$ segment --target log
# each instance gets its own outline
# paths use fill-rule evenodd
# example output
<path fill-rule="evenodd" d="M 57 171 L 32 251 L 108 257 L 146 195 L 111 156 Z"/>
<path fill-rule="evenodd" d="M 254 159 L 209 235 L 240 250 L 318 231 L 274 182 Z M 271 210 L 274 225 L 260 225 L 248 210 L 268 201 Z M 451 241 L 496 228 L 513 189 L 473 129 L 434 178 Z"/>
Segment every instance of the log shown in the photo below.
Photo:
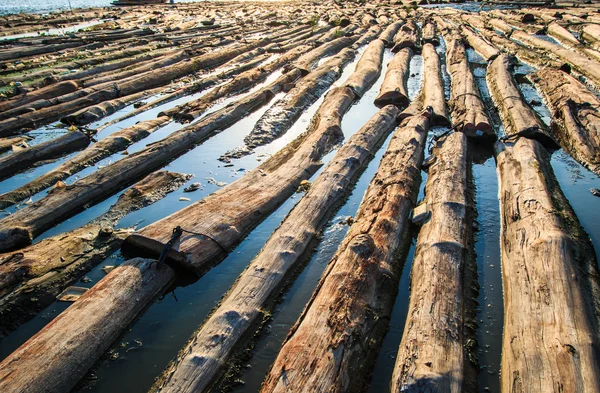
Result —
<path fill-rule="evenodd" d="M 13 146 L 29 140 L 28 138 L 24 137 L 14 137 L 10 138 L 1 138 L 0 141 L 0 154 L 13 149 L 12 148 Z"/>
<path fill-rule="evenodd" d="M 312 185 L 307 193 L 288 215 L 279 228 L 274 232 L 261 251 L 231 289 L 218 308 L 196 333 L 171 366 L 165 372 L 153 390 L 164 392 L 201 392 L 208 391 L 213 383 L 227 367 L 234 350 L 243 346 L 243 339 L 251 335 L 264 317 L 282 285 L 292 272 L 296 269 L 331 215 L 331 209 L 335 208 L 347 193 L 356 177 L 385 137 L 396 125 L 397 108 L 389 105 L 371 118 L 336 154 L 330 163 Z M 222 340 L 214 344 L 214 334 L 224 334 Z M 199 365 L 197 359 L 207 360 Z"/>
<path fill-rule="evenodd" d="M 575 78 L 559 70 L 544 69 L 528 76 L 542 94 L 552 113 L 553 117 L 552 130 L 563 148 L 581 164 L 600 176 L 600 99 Z"/>
<path fill-rule="evenodd" d="M 454 132 L 442 140 L 438 140 L 431 153 L 436 159 L 428 169 L 425 203 L 430 218 L 423 224 L 419 234 L 411 272 L 410 299 L 407 319 L 395 363 L 390 392 L 477 392 L 477 360 L 475 341 L 476 312 L 478 287 L 476 262 L 474 257 L 472 224 L 475 217 L 473 194 L 470 184 L 470 167 L 467 136 L 462 132 Z"/>
<path fill-rule="evenodd" d="M 470 29 L 463 26 L 461 26 L 461 33 L 466 39 L 471 47 L 483 57 L 488 62 L 496 58 L 500 53 L 497 48 L 492 45 L 486 41 L 477 34 Z"/>
<path fill-rule="evenodd" d="M 388 65 L 386 73 L 379 93 L 374 102 L 375 106 L 382 107 L 391 104 L 398 106 L 400 108 L 404 108 L 408 106 L 410 102 L 407 89 L 407 83 L 409 75 L 410 62 L 414 52 L 409 48 L 405 48 L 396 53 Z"/>
<path fill-rule="evenodd" d="M 420 182 L 420 172 L 429 124 L 428 113 L 407 118 L 395 133 L 359 208 L 355 221 L 323 275 L 305 310 L 290 331 L 276 359 L 263 384 L 261 392 L 358 392 L 363 391 L 388 325 L 404 260 L 398 257 L 407 251 L 411 237 L 409 214 L 415 204 Z"/>
<path fill-rule="evenodd" d="M 59 137 L 21 150 L 15 151 L 13 153 L 0 158 L 0 179 L 4 179 L 10 177 L 16 173 L 26 170 L 42 161 L 53 159 L 87 147 L 90 142 L 90 137 L 79 131 L 73 131 L 65 134 Z"/>
<path fill-rule="evenodd" d="M 334 39 L 301 56 L 292 64 L 290 68 L 297 68 L 301 70 L 306 74 L 312 69 L 313 69 L 316 62 L 323 57 L 336 53 L 345 48 L 353 44 L 359 37 L 355 35 L 351 37 L 342 37 Z"/>
<path fill-rule="evenodd" d="M 430 43 L 436 45 L 440 44 L 439 43 L 437 28 L 436 23 L 433 21 L 429 21 L 424 25 L 422 33 L 422 39 L 423 43 Z"/>
<path fill-rule="evenodd" d="M 385 45 L 386 48 L 390 48 L 394 46 L 394 38 L 397 33 L 399 29 L 404 23 L 404 21 L 397 21 L 387 26 L 380 36 L 380 39 L 384 41 Z"/>
<path fill-rule="evenodd" d="M 577 47 L 581 45 L 579 41 L 573 34 L 556 22 L 551 22 L 546 26 L 548 35 L 556 39 L 563 44 L 570 47 Z"/>
<path fill-rule="evenodd" d="M 499 182 L 499 193 L 502 228 L 501 250 L 504 302 L 504 327 L 500 383 L 502 391 L 541 392 L 569 391 L 574 392 L 596 392 L 600 390 L 599 321 L 600 277 L 593 247 L 558 184 L 549 161 L 549 155 L 538 141 L 520 137 L 515 143 L 497 144 L 496 153 Z"/>
<path fill-rule="evenodd" d="M 431 119 L 431 125 L 448 125 L 450 124 L 448 111 L 445 98 L 444 89 L 444 83 L 441 74 L 441 68 L 439 56 L 436 51 L 434 46 L 428 43 L 423 45 L 422 53 L 424 66 L 423 71 L 423 84 L 417 97 L 410 106 L 403 111 L 400 115 L 400 119 L 404 119 L 418 114 L 428 107 L 431 107 L 433 111 Z"/>
<path fill-rule="evenodd" d="M 596 50 L 600 50 L 600 26 L 596 24 L 586 24 L 583 28 L 581 32 L 581 38 L 585 41 Z"/>
<path fill-rule="evenodd" d="M 465 48 L 460 37 L 455 33 L 445 32 L 444 39 L 446 43 L 446 59 L 447 69 L 451 77 L 452 82 L 451 86 L 452 112 L 453 121 L 460 131 L 464 133 L 469 137 L 478 139 L 488 142 L 492 142 L 497 138 L 487 114 L 485 106 L 481 98 L 480 92 L 468 62 Z"/>
<path fill-rule="evenodd" d="M 128 261 L 117 267 L 45 327 L 0 363 L 0 390 L 4 392 L 53 393 L 69 392 L 145 307 L 161 293 L 175 278 L 175 272 L 165 264 L 159 264 L 154 260 L 137 258 Z"/>
<path fill-rule="evenodd" d="M 131 229 L 113 229 L 119 219 L 133 211 L 138 210 L 163 198 L 168 193 L 178 188 L 191 176 L 173 172 L 159 171 L 153 173 L 124 192 L 117 201 L 106 213 L 77 229 L 45 239 L 16 253 L 0 254 L 0 338 L 5 336 L 51 304 L 59 293 L 82 277 L 85 273 L 119 249 L 122 242 L 132 231 Z"/>
<path fill-rule="evenodd" d="M 394 38 L 394 45 L 391 52 L 397 53 L 404 48 L 410 48 L 414 51 L 418 50 L 420 46 L 420 37 L 421 33 L 420 29 L 413 19 L 401 26 Z"/>
<path fill-rule="evenodd" d="M 488 86 L 493 100 L 497 108 L 501 109 L 499 112 L 505 126 L 505 133 L 508 138 L 515 138 L 521 136 L 537 140 L 544 145 L 547 149 L 556 150 L 560 148 L 550 131 L 537 114 L 525 101 L 520 90 L 517 86 L 511 72 L 514 65 L 514 58 L 505 54 L 501 54 L 488 65 L 486 76 Z"/>
<path fill-rule="evenodd" d="M 122 151 L 132 144 L 143 139 L 155 131 L 168 123 L 170 119 L 166 117 L 159 118 L 141 122 L 133 126 L 122 129 L 102 139 L 70 159 L 64 162 L 57 167 L 40 176 L 28 183 L 4 194 L 0 195 L 0 209 L 4 209 L 54 185 L 58 182 L 64 180 L 73 175 L 109 156 L 117 152 Z"/>
<path fill-rule="evenodd" d="M 49 99 L 76 91 L 81 86 L 76 81 L 66 81 L 47 86 L 5 101 L 0 102 L 0 119 L 6 118 L 5 117 L 4 113 L 9 110 L 16 108 L 41 99 Z"/>

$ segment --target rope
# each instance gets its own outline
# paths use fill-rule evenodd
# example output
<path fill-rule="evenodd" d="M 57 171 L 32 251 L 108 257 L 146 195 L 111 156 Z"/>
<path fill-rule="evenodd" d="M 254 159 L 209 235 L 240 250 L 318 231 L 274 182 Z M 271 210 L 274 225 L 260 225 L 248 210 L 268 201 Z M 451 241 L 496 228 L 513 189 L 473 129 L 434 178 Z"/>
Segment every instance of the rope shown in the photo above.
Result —
<path fill-rule="evenodd" d="M 446 138 L 449 135 L 458 130 L 459 127 L 462 126 L 464 122 L 460 122 L 441 134 L 437 135 L 434 135 L 431 140 L 429 146 L 429 153 L 432 153 L 435 144 L 442 139 Z"/>
<path fill-rule="evenodd" d="M 230 251 L 226 249 L 223 245 L 214 238 L 209 235 L 202 233 L 195 232 L 181 228 L 182 227 L 178 226 L 173 229 L 172 235 L 169 241 L 165 245 L 158 258 L 158 263 L 164 263 L 167 258 L 169 252 L 173 246 L 176 241 L 181 237 L 183 233 L 186 233 L 198 236 L 202 236 L 211 240 L 219 246 L 227 255 Z"/>

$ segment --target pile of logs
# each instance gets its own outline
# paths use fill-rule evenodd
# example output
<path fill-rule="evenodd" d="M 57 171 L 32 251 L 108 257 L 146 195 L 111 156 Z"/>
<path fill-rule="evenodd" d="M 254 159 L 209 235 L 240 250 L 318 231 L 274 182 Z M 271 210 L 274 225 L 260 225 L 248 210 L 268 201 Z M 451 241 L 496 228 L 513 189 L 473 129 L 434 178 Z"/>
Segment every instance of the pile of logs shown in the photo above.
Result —
<path fill-rule="evenodd" d="M 503 391 L 599 392 L 600 384 L 600 275 L 593 245 L 555 177 L 550 157 L 560 147 L 596 175 L 600 174 L 600 8 L 591 4 L 552 10 L 541 8 L 466 12 L 459 8 L 417 8 L 401 1 L 339 4 L 329 0 L 320 3 L 270 2 L 210 2 L 134 7 L 124 12 L 113 8 L 0 17 L 8 39 L 0 41 L 0 176 L 2 181 L 0 232 L 0 339 L 5 339 L 49 305 L 62 292 L 120 248 L 129 259 L 103 277 L 68 308 L 0 362 L 0 392 L 65 392 L 73 389 L 146 308 L 178 278 L 196 280 L 227 257 L 251 231 L 298 191 L 304 194 L 210 314 L 165 370 L 157 370 L 152 392 L 210 392 L 221 380 L 238 354 L 249 347 L 288 283 L 293 281 L 320 240 L 322 232 L 389 135 L 389 143 L 348 231 L 295 324 L 290 330 L 264 380 L 260 392 L 364 392 L 387 331 L 411 240 L 416 239 L 406 320 L 389 387 L 392 392 L 477 392 L 477 272 L 474 225 L 477 215 L 472 178 L 473 155 L 483 151 L 494 153 L 499 182 L 504 319 L 500 384 Z M 194 176 L 164 170 L 169 163 L 253 114 L 256 120 L 234 148 L 219 158 L 226 166 L 285 135 L 309 108 L 316 108 L 311 120 L 293 140 L 235 181 L 160 220 L 152 216 L 142 229 L 120 228 L 120 219 L 165 197 Z M 44 232 L 120 192 L 117 202 L 98 217 L 74 229 L 40 240 Z M 355 103 L 367 101 L 375 114 L 345 140 L 341 122 Z M 471 63 L 474 55 L 482 58 L 489 97 L 485 97 Z M 26 34 L 85 23 L 92 27 L 64 35 Z M 544 100 L 536 104 L 524 95 L 524 82 Z M 421 90 L 412 95 L 408 80 L 422 74 Z M 157 131 L 162 138 L 128 153 Z M 424 197 L 418 201 L 422 172 L 427 172 Z M 43 168 L 45 172 L 23 181 L 32 167 Z M 118 154 L 119 158 L 102 167 L 93 165 Z M 503 127 L 492 123 L 496 111 Z M 536 107 L 548 107 L 549 119 Z"/>

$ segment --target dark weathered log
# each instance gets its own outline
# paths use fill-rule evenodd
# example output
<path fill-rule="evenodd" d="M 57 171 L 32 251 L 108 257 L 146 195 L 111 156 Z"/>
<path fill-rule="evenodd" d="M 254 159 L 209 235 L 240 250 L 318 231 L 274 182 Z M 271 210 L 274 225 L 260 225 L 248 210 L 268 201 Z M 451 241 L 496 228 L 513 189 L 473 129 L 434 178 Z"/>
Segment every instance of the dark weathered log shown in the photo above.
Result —
<path fill-rule="evenodd" d="M 452 118 L 455 125 L 464 133 L 469 137 L 489 141 L 495 141 L 496 135 L 492 127 L 480 95 L 479 89 L 469 65 L 465 48 L 460 37 L 456 33 L 445 32 L 444 39 L 446 43 L 446 59 L 447 69 L 451 77 Z"/>
<path fill-rule="evenodd" d="M 506 136 L 514 138 L 514 137 L 523 136 L 537 140 L 550 150 L 557 150 L 559 146 L 547 127 L 536 113 L 525 101 L 520 90 L 517 86 L 511 73 L 513 66 L 513 58 L 505 54 L 501 54 L 488 65 L 486 77 L 491 95 L 497 107 L 504 123 Z"/>
<path fill-rule="evenodd" d="M 407 84 L 409 73 L 411 59 L 413 55 L 412 49 L 408 48 L 404 48 L 394 55 L 388 66 L 380 91 L 374 102 L 376 106 L 381 107 L 390 104 L 403 108 L 407 107 L 410 102 L 407 89 Z"/>
<path fill-rule="evenodd" d="M 394 38 L 397 33 L 399 29 L 404 23 L 404 21 L 397 21 L 387 26 L 389 27 L 387 27 L 380 35 L 380 39 L 384 41 L 386 48 L 390 48 L 393 47 L 394 43 Z"/>
<path fill-rule="evenodd" d="M 404 48 L 410 48 L 413 50 L 417 50 L 420 46 L 420 37 L 421 33 L 420 29 L 417 25 L 413 19 L 401 26 L 394 38 L 394 46 L 391 50 L 395 53 L 399 51 Z"/>
<path fill-rule="evenodd" d="M 165 264 L 159 264 L 155 260 L 136 258 L 117 267 L 39 332 L 0 363 L 0 390 L 4 392 L 52 393 L 62 393 L 70 391 L 143 309 L 174 280 L 175 272 Z"/>
<path fill-rule="evenodd" d="M 496 158 L 498 167 L 500 208 L 502 221 L 501 253 L 505 311 L 501 371 L 501 390 L 506 391 L 535 392 L 600 392 L 600 336 L 599 305 L 600 293 L 599 274 L 594 250 L 587 235 L 582 228 L 554 176 L 547 152 L 538 141 L 520 137 L 515 143 L 497 144 Z"/>
<path fill-rule="evenodd" d="M 170 121 L 168 117 L 161 117 L 156 119 L 145 121 L 118 131 L 97 142 L 72 158 L 66 161 L 57 167 L 40 176 L 28 183 L 16 189 L 0 195 L 0 209 L 8 207 L 54 185 L 59 181 L 64 180 L 87 167 L 119 151 L 125 150 L 130 145 L 146 137 Z"/>
<path fill-rule="evenodd" d="M 55 297 L 66 287 L 72 284 L 84 274 L 119 248 L 122 242 L 133 230 L 127 229 L 113 229 L 120 218 L 131 212 L 156 202 L 182 185 L 190 176 L 172 172 L 160 171 L 150 175 L 123 193 L 116 202 L 106 213 L 77 229 L 45 239 L 18 252 L 0 255 L 0 337 L 4 337 L 11 331 L 30 319 L 54 301 Z"/>
<path fill-rule="evenodd" d="M 271 84 L 207 116 L 201 121 L 172 133 L 167 137 L 96 172 L 31 204 L 0 221 L 0 251 L 9 251 L 30 244 L 33 238 L 57 223 L 75 214 L 90 204 L 98 202 L 129 185 L 187 151 L 216 132 L 223 130 L 265 104 L 287 84 L 292 82 L 299 76 L 290 71 Z"/>
<path fill-rule="evenodd" d="M 428 107 L 431 107 L 433 111 L 431 121 L 431 125 L 449 125 L 450 121 L 444 93 L 444 84 L 441 73 L 441 66 L 439 57 L 433 45 L 428 43 L 423 45 L 422 53 L 424 66 L 423 71 L 423 84 L 417 97 L 410 106 L 403 111 L 400 115 L 401 119 L 416 115 Z"/>
<path fill-rule="evenodd" d="M 11 154 L 0 158 L 0 179 L 8 178 L 16 173 L 27 169 L 39 162 L 59 157 L 78 150 L 84 149 L 90 142 L 90 138 L 85 134 L 79 131 L 73 131 L 54 139 L 21 150 L 15 151 Z"/>
<path fill-rule="evenodd" d="M 261 392 L 359 392 L 363 390 L 387 328 L 403 263 L 397 256 L 406 251 L 411 239 L 409 214 L 416 201 L 420 180 L 420 169 L 423 158 L 429 122 L 427 114 L 414 116 L 405 120 L 395 133 L 375 175 L 367 190 L 353 224 L 340 247 L 325 271 L 307 307 L 291 330 L 262 387 Z"/>
<path fill-rule="evenodd" d="M 10 110 L 27 104 L 34 101 L 42 99 L 48 99 L 75 91 L 79 88 L 79 84 L 74 81 L 68 81 L 66 82 L 62 82 L 38 89 L 20 96 L 11 99 L 6 101 L 0 102 L 0 119 L 6 118 L 5 112 Z"/>
<path fill-rule="evenodd" d="M 552 129 L 562 147 L 572 155 L 580 163 L 600 176 L 600 99 L 576 79 L 560 70 L 544 69 L 528 76 L 542 94 L 553 115 Z"/>
<path fill-rule="evenodd" d="M 363 168 L 380 142 L 396 125 L 397 108 L 389 106 L 379 112 L 340 149 L 330 163 L 312 185 L 307 193 L 288 215 L 279 228 L 275 231 L 261 251 L 231 289 L 219 307 L 194 335 L 189 345 L 181 351 L 180 355 L 159 382 L 156 391 L 202 392 L 208 390 L 212 384 L 227 367 L 229 359 L 235 351 L 260 323 L 282 284 L 302 259 L 331 214 L 330 209 L 334 208 L 345 195 L 357 173 Z M 227 337 L 214 345 L 213 335 L 227 331 Z M 207 360 L 199 368 L 192 365 L 198 357 Z M 236 315 L 235 321 L 229 316 Z"/>
<path fill-rule="evenodd" d="M 392 377 L 391 392 L 476 392 L 477 365 L 474 340 L 477 286 L 476 261 L 474 260 L 472 223 L 474 219 L 474 202 L 469 188 L 470 180 L 470 162 L 468 158 L 468 141 L 465 133 L 455 132 L 437 142 L 432 153 L 436 160 L 428 168 L 425 202 L 429 217 L 420 230 L 411 272 L 411 288 L 408 314 Z"/>

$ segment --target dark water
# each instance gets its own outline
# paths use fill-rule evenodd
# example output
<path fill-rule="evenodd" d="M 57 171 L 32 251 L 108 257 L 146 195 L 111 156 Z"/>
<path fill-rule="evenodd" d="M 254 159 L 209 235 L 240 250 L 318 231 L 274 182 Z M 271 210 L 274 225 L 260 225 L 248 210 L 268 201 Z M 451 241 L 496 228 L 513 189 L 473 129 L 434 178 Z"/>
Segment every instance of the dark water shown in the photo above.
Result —
<path fill-rule="evenodd" d="M 144 392 L 208 315 L 302 195 L 294 195 L 262 223 L 223 261 L 195 283 L 179 283 L 150 307 L 116 344 L 80 387 L 82 391 L 120 393 Z M 489 155 L 472 165 L 479 227 L 475 241 L 480 288 L 477 318 L 480 369 L 479 379 L 480 391 L 499 392 L 499 373 L 501 354 L 503 308 L 500 253 L 499 249 L 500 223 L 498 200 L 498 183 L 494 158 Z M 235 392 L 257 392 L 291 325 L 295 322 L 313 291 L 323 271 L 349 228 L 342 222 L 345 217 L 355 215 L 357 208 L 389 142 L 388 138 L 361 176 L 348 198 L 327 225 L 322 240 L 302 271 L 282 296 L 267 327 L 254 343 L 253 356 L 244 363 Z M 185 194 L 192 202 L 181 202 L 182 189 L 176 191 L 157 203 L 125 217 L 120 223 L 121 227 L 142 227 L 162 218 L 219 189 L 208 181 L 232 183 L 304 131 L 321 102 L 321 98 L 305 112 L 292 128 L 281 138 L 257 150 L 255 154 L 233 161 L 234 167 L 224 167 L 216 158 L 238 144 L 269 106 L 263 108 L 215 136 L 167 165 L 165 169 L 194 174 L 193 182 L 202 182 L 202 190 Z M 552 165 L 561 186 L 596 248 L 600 247 L 600 200 L 589 193 L 589 188 L 600 188 L 600 180 L 561 150 L 552 155 Z M 372 393 L 388 390 L 397 351 L 404 328 L 410 291 L 410 273 L 414 251 L 414 243 L 406 259 L 388 332 L 376 362 L 368 391 Z M 5 357 L 67 307 L 69 303 L 55 303 L 0 343 L 0 359 Z M 382 81 L 381 76 L 372 89 L 346 114 L 342 126 L 346 139 L 358 130 L 377 110 L 371 103 Z M 86 210 L 43 234 L 43 238 L 76 228 L 105 212 L 116 199 L 117 195 Z M 503 130 L 494 112 L 485 83 L 485 62 L 470 49 L 468 53 L 481 91 L 493 117 L 497 133 L 502 136 Z M 198 97 L 206 92 L 178 100 L 106 128 L 97 137 L 101 138 L 138 121 L 154 118 L 159 111 Z M 63 162 L 64 158 L 0 182 L 0 192 L 10 191 Z M 86 275 L 86 281 L 75 284 L 89 287 L 103 277 L 102 266 L 120 264 L 124 258 L 117 252 Z M 411 75 L 408 84 L 413 99 L 422 81 L 422 58 L 416 55 L 411 62 Z M 129 148 L 129 153 L 134 152 L 182 127 L 174 122 Z M 55 137 L 66 131 L 47 126 L 33 132 L 36 136 L 35 143 Z M 66 181 L 71 183 L 103 166 L 122 158 L 122 154 L 115 154 Z M 519 85 L 528 100 L 540 99 L 531 85 Z M 356 64 L 356 60 L 346 68 L 338 84 L 349 76 Z M 546 122 L 550 115 L 544 106 L 534 107 Z M 131 111 L 129 107 L 92 127 Z M 213 110 L 241 97 L 237 96 L 219 103 Z M 530 68 L 522 65 L 516 68 L 519 73 L 531 72 Z M 447 96 L 450 82 L 443 62 Z M 423 197 L 423 187 L 427 178 L 424 173 L 419 199 Z M 326 163 L 334 156 L 333 151 L 322 160 Z M 430 134 L 442 133 L 445 129 L 433 129 Z M 437 51 L 444 55 L 443 41 Z M 391 54 L 386 52 L 384 63 L 391 59 Z M 33 197 L 35 201 L 44 196 L 43 192 Z M 266 84 L 279 75 L 275 73 Z"/>

